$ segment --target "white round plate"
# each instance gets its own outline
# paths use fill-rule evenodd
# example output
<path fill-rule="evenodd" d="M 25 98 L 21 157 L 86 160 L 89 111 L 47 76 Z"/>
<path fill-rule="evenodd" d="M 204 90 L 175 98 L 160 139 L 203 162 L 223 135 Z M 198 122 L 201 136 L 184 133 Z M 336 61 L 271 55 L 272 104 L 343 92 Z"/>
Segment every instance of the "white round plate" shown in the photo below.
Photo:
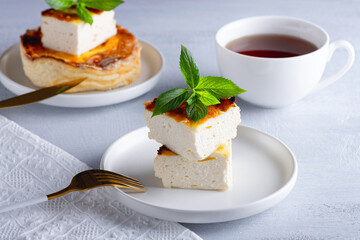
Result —
<path fill-rule="evenodd" d="M 233 161 L 233 171 L 234 183 L 232 188 L 227 191 L 213 191 L 182 189 L 168 189 L 163 187 L 161 180 L 154 176 L 153 162 L 160 144 L 148 139 L 148 130 L 145 126 L 122 137 L 113 143 L 104 154 L 100 168 L 120 173 L 136 178 L 145 186 L 147 193 L 127 193 L 121 190 L 114 191 L 114 196 L 119 198 L 123 204 L 143 214 L 161 219 L 179 222 L 194 223 L 207 223 L 227 221 L 243 218 L 259 213 L 277 204 L 287 196 L 295 184 L 297 176 L 297 165 L 296 160 L 290 149 L 283 143 L 274 137 L 255 129 L 239 125 L 237 137 L 232 141 Z"/>
<path fill-rule="evenodd" d="M 78 107 L 82 108 L 89 107 L 95 107 L 109 105 L 126 101 L 135 98 L 144 94 L 153 88 L 157 84 L 164 66 L 164 60 L 163 56 L 158 49 L 146 42 L 139 40 L 142 47 L 141 54 L 141 61 L 142 67 L 140 76 L 129 85 L 115 89 L 106 91 L 94 91 L 78 93 L 61 94 L 45 100 L 41 102 L 42 104 L 64 107 Z M 0 80 L 7 89 L 17 95 L 25 94 L 40 88 L 33 85 L 29 79 L 25 76 L 20 56 L 19 44 L 16 44 L 10 48 L 0 57 Z"/>

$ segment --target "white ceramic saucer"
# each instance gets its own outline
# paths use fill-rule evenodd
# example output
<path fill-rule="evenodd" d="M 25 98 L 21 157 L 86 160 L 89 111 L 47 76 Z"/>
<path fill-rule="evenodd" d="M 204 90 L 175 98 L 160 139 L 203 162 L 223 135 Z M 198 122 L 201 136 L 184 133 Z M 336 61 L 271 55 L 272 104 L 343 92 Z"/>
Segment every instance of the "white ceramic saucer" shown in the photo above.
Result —
<path fill-rule="evenodd" d="M 233 140 L 233 167 L 234 185 L 232 189 L 224 192 L 218 191 L 191 190 L 181 189 L 171 189 L 163 188 L 160 179 L 154 177 L 153 162 L 160 144 L 148 139 L 148 130 L 145 126 L 122 137 L 113 143 L 104 154 L 100 168 L 131 176 L 141 181 L 145 187 L 147 193 L 126 193 L 121 190 L 114 190 L 114 196 L 118 198 L 127 206 L 146 215 L 166 220 L 190 223 L 207 223 L 227 221 L 243 218 L 259 213 L 277 204 L 287 196 L 295 184 L 297 176 L 297 165 L 295 157 L 287 146 L 276 138 L 255 129 L 239 125 L 237 138 Z"/>
<path fill-rule="evenodd" d="M 152 89 L 158 82 L 164 66 L 164 60 L 163 56 L 158 49 L 146 42 L 139 40 L 142 47 L 141 54 L 141 61 L 142 67 L 140 76 L 132 83 L 126 86 L 107 91 L 95 91 L 80 93 L 61 94 L 43 101 L 41 103 L 49 105 L 64 107 L 93 107 L 109 105 L 126 101 L 138 97 Z M 17 95 L 24 94 L 38 89 L 38 87 L 34 86 L 25 75 L 23 69 L 19 49 L 19 44 L 16 44 L 8 49 L 0 58 L 0 80 L 7 89 Z"/>

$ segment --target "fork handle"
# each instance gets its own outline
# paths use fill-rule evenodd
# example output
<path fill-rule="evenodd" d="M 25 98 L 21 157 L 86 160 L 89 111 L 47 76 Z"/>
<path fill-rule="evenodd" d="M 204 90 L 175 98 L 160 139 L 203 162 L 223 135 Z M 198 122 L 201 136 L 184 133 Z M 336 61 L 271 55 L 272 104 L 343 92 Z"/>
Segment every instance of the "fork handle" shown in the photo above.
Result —
<path fill-rule="evenodd" d="M 29 200 L 22 202 L 17 203 L 5 206 L 0 206 L 0 213 L 6 212 L 12 210 L 24 207 L 36 204 L 43 202 L 48 201 L 48 198 L 45 194 L 45 196 L 43 196 Z"/>

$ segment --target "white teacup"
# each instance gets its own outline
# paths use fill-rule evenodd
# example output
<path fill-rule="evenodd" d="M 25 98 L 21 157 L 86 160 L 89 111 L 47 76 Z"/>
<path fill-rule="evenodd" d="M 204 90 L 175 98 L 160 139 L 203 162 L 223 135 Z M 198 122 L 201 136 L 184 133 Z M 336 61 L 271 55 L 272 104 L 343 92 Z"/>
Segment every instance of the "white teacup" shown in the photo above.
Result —
<path fill-rule="evenodd" d="M 286 106 L 302 98 L 315 89 L 320 89 L 334 82 L 346 73 L 350 68 L 354 62 L 355 54 L 353 47 L 349 42 L 342 40 L 333 42 L 329 45 L 329 36 L 321 27 L 306 21 L 290 17 L 270 16 L 263 16 L 237 20 L 226 25 L 219 29 L 216 35 L 217 51 L 217 57 L 220 70 L 223 76 L 233 81 L 248 92 L 239 95 L 244 100 L 260 106 L 273 108 Z M 294 57 L 278 58 L 266 58 L 249 56 L 237 53 L 227 48 L 227 44 L 234 40 L 239 38 L 259 34 L 273 34 L 286 35 L 306 40 L 314 44 L 318 49 L 310 53 Z M 331 59 L 333 52 L 339 48 L 343 48 L 347 50 L 348 56 L 346 63 L 333 75 L 320 81 L 327 62 Z"/>

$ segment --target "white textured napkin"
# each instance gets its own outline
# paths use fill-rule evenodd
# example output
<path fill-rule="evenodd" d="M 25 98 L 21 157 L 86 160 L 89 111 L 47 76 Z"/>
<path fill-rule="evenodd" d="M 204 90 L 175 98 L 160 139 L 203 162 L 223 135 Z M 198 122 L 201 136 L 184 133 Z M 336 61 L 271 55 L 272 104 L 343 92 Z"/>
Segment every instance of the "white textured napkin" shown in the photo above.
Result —
<path fill-rule="evenodd" d="M 36 205 L 0 214 L 0 239 L 112 239 L 201 239 L 199 236 L 179 224 L 148 217 L 138 213 L 122 205 L 118 200 L 111 197 L 114 189 L 110 187 L 104 187 L 84 192 L 75 192 L 60 198 Z M 71 179 L 76 173 L 90 168 L 74 157 L 26 130 L 0 115 L 0 205 L 5 205 L 39 196 L 57 191 L 68 185 Z"/>

